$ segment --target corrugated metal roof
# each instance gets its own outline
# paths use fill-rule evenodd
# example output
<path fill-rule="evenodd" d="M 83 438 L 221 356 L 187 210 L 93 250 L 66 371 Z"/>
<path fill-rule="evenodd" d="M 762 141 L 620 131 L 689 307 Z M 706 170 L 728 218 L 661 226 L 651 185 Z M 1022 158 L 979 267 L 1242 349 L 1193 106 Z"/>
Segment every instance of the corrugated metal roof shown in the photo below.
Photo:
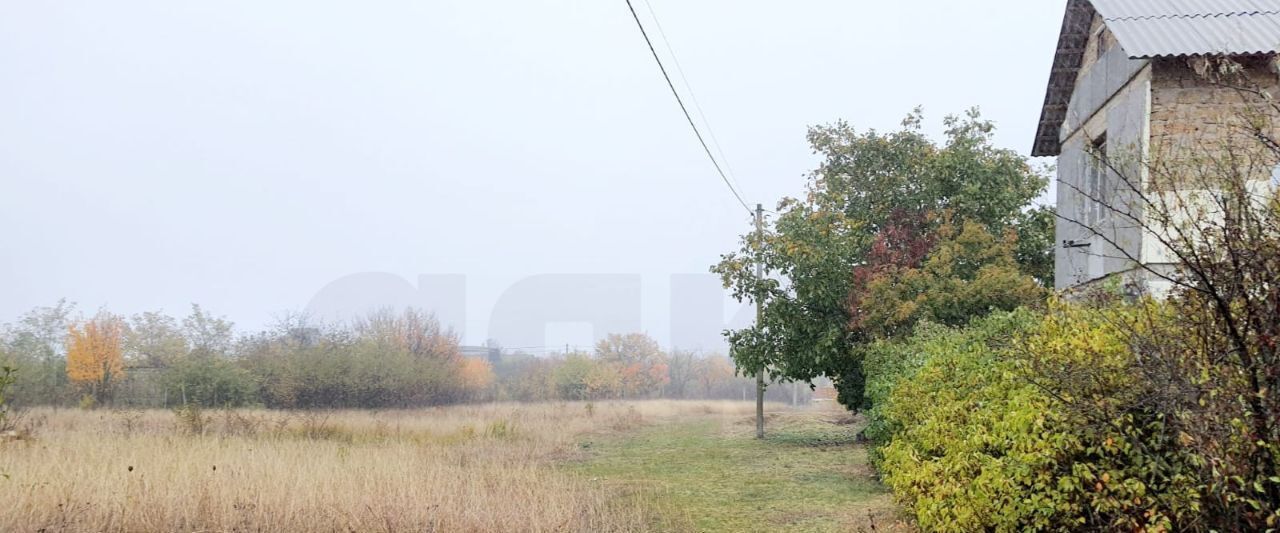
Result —
<path fill-rule="evenodd" d="M 1269 12 L 1280 10 L 1280 5 L 1274 0 L 1094 0 L 1095 7 L 1108 19 L 1158 18 L 1163 17 L 1193 17 L 1214 16 L 1226 14 L 1243 14 Z"/>
<path fill-rule="evenodd" d="M 1091 21 L 1096 13 L 1100 14 L 1126 54 L 1132 59 L 1205 55 L 1243 55 L 1280 53 L 1280 0 L 1069 0 L 1032 152 L 1033 156 L 1058 155 L 1061 149 L 1059 136 L 1075 87 L 1076 78 L 1080 68 Z"/>
<path fill-rule="evenodd" d="M 1280 0 L 1093 0 L 1093 4 L 1128 55 L 1134 59 L 1172 56 L 1213 55 L 1236 55 L 1280 52 Z"/>

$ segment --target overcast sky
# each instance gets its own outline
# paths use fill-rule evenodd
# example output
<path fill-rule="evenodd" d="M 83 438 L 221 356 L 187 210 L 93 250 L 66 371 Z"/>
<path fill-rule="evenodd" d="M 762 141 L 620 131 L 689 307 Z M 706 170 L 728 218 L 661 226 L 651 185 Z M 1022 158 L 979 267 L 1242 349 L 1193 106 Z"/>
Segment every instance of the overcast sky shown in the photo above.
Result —
<path fill-rule="evenodd" d="M 528 276 L 552 273 L 641 274 L 643 282 L 643 329 L 667 341 L 670 275 L 703 272 L 747 230 L 748 220 L 701 152 L 621 0 L 230 0 L 0 1 L 0 323 L 65 296 L 89 312 L 105 305 L 119 314 L 161 309 L 181 316 L 194 301 L 248 329 L 262 327 L 283 311 L 304 309 L 325 286 L 350 274 L 383 271 L 416 284 L 419 274 L 466 274 L 466 341 L 484 341 L 493 304 L 511 285 Z M 805 141 L 806 126 L 844 119 L 861 128 L 893 129 L 914 106 L 923 105 L 935 133 L 943 116 L 975 105 L 998 124 L 997 143 L 1026 154 L 1030 147 L 1062 17 L 1064 0 L 1042 1 L 650 0 L 749 202 L 773 203 L 798 192 L 816 161 Z M 547 343 L 574 342 L 583 332 L 553 333 Z"/>

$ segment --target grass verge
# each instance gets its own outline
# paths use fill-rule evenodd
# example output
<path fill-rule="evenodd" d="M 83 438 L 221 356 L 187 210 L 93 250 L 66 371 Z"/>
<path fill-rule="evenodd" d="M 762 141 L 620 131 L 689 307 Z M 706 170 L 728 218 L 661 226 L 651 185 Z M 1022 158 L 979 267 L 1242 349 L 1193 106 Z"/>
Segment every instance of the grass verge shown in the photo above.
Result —
<path fill-rule="evenodd" d="M 680 531 L 907 531 L 886 489 L 873 478 L 864 447 L 854 442 L 857 429 L 843 413 L 805 411 L 770 414 L 766 440 L 753 439 L 754 423 L 751 417 L 733 416 L 700 417 L 660 424 L 629 434 L 583 441 L 580 445 L 589 459 L 567 467 L 601 484 L 643 495 L 656 513 L 654 529 Z"/>

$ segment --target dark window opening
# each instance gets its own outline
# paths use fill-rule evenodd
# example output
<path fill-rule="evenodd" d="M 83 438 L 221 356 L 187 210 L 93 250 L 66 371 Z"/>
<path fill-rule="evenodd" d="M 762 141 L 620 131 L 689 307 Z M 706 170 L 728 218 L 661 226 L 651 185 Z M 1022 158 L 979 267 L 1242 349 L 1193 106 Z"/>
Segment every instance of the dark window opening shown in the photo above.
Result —
<path fill-rule="evenodd" d="M 1085 218 L 1087 223 L 1096 229 L 1096 225 L 1106 216 L 1106 210 L 1110 208 L 1109 171 L 1107 157 L 1107 140 L 1105 133 L 1092 141 L 1083 190 L 1086 196 L 1086 205 Z"/>

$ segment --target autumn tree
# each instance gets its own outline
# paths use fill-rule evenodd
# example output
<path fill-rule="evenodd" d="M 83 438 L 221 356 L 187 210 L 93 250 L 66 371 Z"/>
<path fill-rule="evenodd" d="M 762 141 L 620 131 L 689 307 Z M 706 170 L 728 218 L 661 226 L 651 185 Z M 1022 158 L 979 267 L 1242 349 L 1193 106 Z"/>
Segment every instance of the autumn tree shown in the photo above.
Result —
<path fill-rule="evenodd" d="M 505 401 L 544 401 L 557 398 L 555 372 L 559 362 L 556 358 L 539 357 L 518 352 L 502 356 L 494 368 L 497 379 L 497 399 Z"/>
<path fill-rule="evenodd" d="M 124 376 L 123 342 L 125 326 L 122 319 L 106 312 L 100 312 L 96 317 L 69 327 L 67 339 L 67 375 L 72 382 L 84 388 L 88 397 L 98 404 L 109 402 L 114 388 Z"/>
<path fill-rule="evenodd" d="M 629 396 L 642 396 L 661 391 L 669 381 L 667 356 L 655 340 L 641 332 L 623 335 L 611 334 L 596 344 L 596 356 L 603 363 L 616 365 L 619 369 L 623 394 Z"/>
<path fill-rule="evenodd" d="M 458 377 L 470 400 L 482 399 L 492 387 L 495 381 L 495 376 L 492 365 L 486 359 L 473 357 L 462 359 L 459 365 Z"/>
<path fill-rule="evenodd" d="M 732 361 L 725 356 L 716 354 L 700 359 L 695 363 L 694 372 L 699 385 L 705 398 L 711 398 L 718 388 L 730 383 L 735 376 L 735 370 Z"/>
<path fill-rule="evenodd" d="M 353 327 L 354 332 L 363 339 L 373 342 L 381 346 L 405 352 L 419 358 L 456 361 L 461 358 L 456 334 L 442 326 L 432 314 L 413 308 L 408 308 L 398 312 L 391 309 L 383 309 L 375 311 L 355 321 Z"/>
<path fill-rule="evenodd" d="M 740 301 L 763 294 L 763 309 L 753 327 L 727 333 L 732 356 L 739 369 L 771 368 L 771 375 L 784 380 L 810 381 L 824 375 L 836 381 L 848 406 L 860 405 L 864 380 L 858 346 L 871 340 L 862 308 L 849 304 L 861 302 L 870 282 L 886 269 L 917 269 L 934 249 L 935 233 L 945 219 L 974 222 L 993 235 L 1013 234 L 1017 270 L 1042 282 L 1052 276 L 1052 228 L 1045 210 L 1031 204 L 1047 187 L 1047 179 L 1029 165 L 1024 156 L 992 146 L 993 125 L 974 113 L 945 119 L 946 141 L 937 144 L 922 132 L 920 112 L 912 113 L 895 132 L 857 131 L 844 122 L 810 129 L 809 144 L 824 159 L 811 175 L 803 198 L 784 198 L 761 243 L 754 234 L 744 235 L 740 251 L 726 255 L 712 269 Z M 760 280 L 753 271 L 758 262 L 768 273 Z"/>
<path fill-rule="evenodd" d="M 1031 276 L 1023 272 L 1016 261 L 1016 235 L 1009 231 L 1002 237 L 994 236 L 982 225 L 971 220 L 958 224 L 947 221 L 935 233 L 936 247 L 930 251 L 927 259 L 917 266 L 888 268 L 871 277 L 863 288 L 852 292 L 850 306 L 854 319 L 852 328 L 871 338 L 891 338 L 908 336 L 918 322 L 925 321 L 951 326 L 962 326 L 974 318 L 996 311 L 1009 311 L 1044 300 L 1046 290 Z"/>
<path fill-rule="evenodd" d="M 591 359 L 584 382 L 587 390 L 587 399 L 615 399 L 627 395 L 629 391 L 627 382 L 625 381 L 624 368 L 620 363 Z"/>

